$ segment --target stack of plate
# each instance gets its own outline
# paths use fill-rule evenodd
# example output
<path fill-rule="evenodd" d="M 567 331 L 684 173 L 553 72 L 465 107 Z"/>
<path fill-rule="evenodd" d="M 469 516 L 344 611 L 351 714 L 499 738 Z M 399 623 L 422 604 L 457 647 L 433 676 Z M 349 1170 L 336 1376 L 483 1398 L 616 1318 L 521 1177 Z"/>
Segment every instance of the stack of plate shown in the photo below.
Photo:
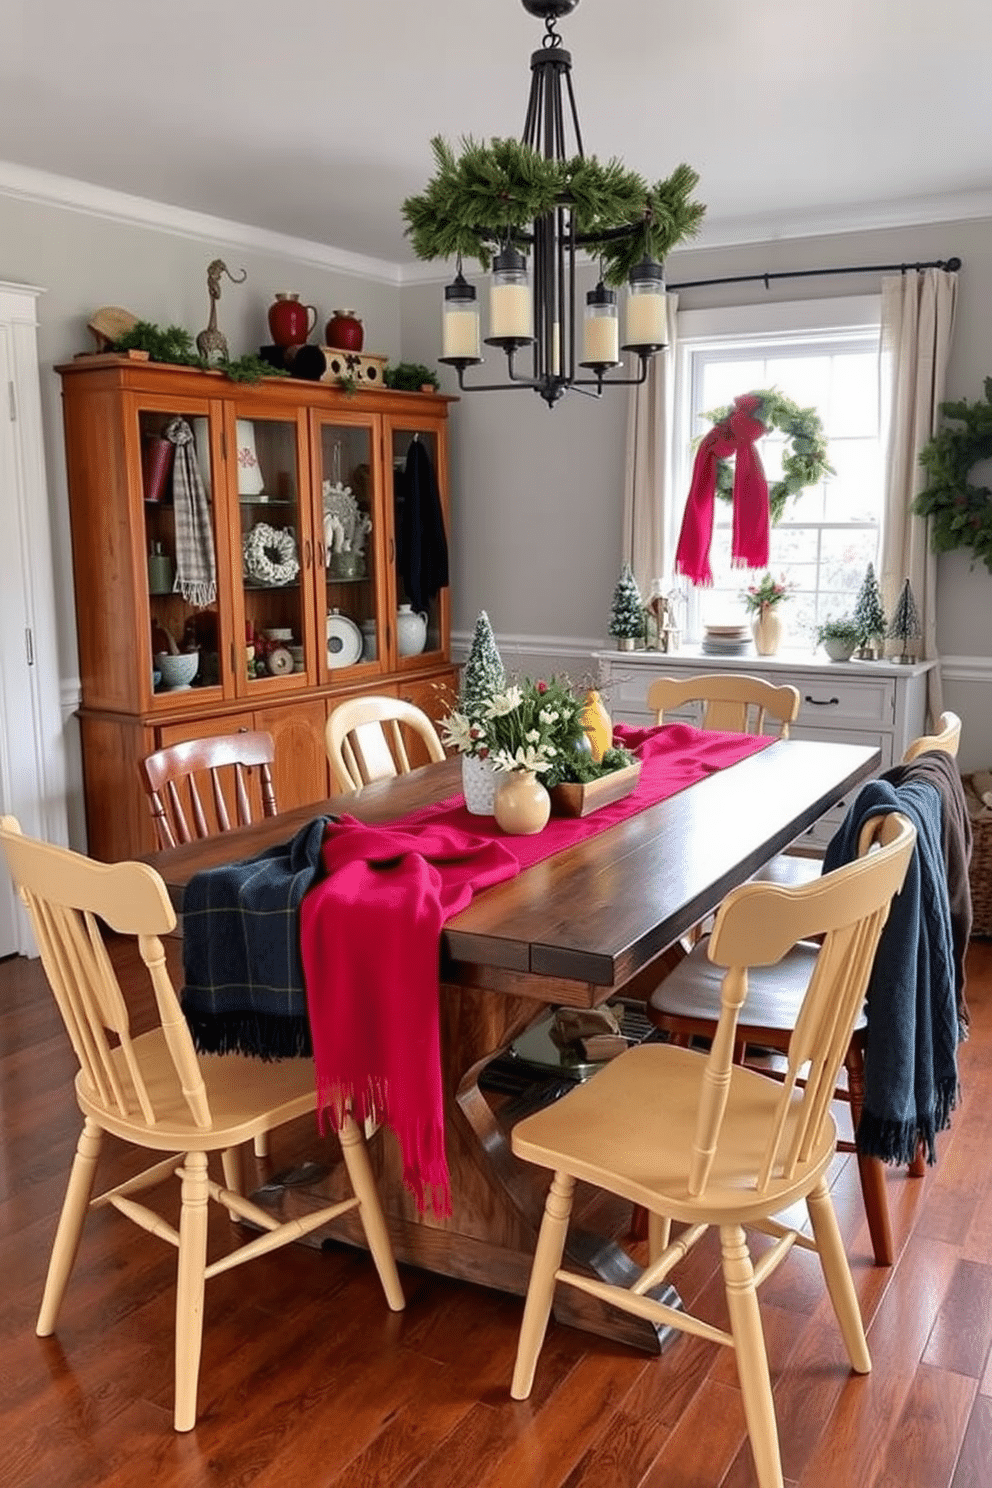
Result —
<path fill-rule="evenodd" d="M 735 656 L 746 654 L 749 650 L 751 643 L 751 633 L 747 624 L 725 625 L 705 625 L 701 648 L 703 653 L 712 655 Z"/>

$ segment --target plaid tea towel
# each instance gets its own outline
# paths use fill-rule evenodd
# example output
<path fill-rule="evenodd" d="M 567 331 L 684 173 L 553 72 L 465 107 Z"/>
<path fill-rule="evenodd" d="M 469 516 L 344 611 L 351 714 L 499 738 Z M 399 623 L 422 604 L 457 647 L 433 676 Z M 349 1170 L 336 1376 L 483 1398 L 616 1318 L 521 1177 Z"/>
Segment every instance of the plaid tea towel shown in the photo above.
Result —
<path fill-rule="evenodd" d="M 165 428 L 164 435 L 176 447 L 173 468 L 173 492 L 176 546 L 176 573 L 174 588 L 188 604 L 203 607 L 216 602 L 216 564 L 209 503 L 197 465 L 192 428 L 186 420 L 176 416 Z"/>

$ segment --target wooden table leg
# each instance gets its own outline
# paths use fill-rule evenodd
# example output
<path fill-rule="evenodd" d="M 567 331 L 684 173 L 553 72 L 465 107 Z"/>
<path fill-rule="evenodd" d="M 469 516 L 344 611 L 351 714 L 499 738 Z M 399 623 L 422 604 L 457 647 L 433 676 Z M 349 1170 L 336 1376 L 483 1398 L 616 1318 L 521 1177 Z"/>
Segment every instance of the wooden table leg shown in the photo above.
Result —
<path fill-rule="evenodd" d="M 403 1185 L 399 1148 L 391 1133 L 381 1129 L 369 1146 L 396 1260 L 521 1296 L 526 1292 L 550 1174 L 516 1159 L 477 1081 L 490 1059 L 547 1009 L 532 999 L 441 985 L 441 1035 L 446 1144 L 452 1191 L 452 1215 L 419 1214 L 412 1196 Z M 673 1334 L 569 1288 L 560 1288 L 554 1314 L 561 1321 L 656 1353 Z M 572 1226 L 566 1252 L 569 1263 L 615 1285 L 630 1285 L 641 1269 L 611 1236 L 583 1229 L 581 1222 Z M 278 1209 L 287 1217 L 310 1210 L 345 1192 L 346 1178 L 338 1164 L 316 1185 L 294 1185 L 281 1190 Z M 319 1245 L 326 1237 L 364 1244 L 356 1218 L 350 1214 L 313 1233 L 308 1242 Z M 656 1294 L 670 1305 L 678 1305 L 677 1294 L 667 1285 Z"/>

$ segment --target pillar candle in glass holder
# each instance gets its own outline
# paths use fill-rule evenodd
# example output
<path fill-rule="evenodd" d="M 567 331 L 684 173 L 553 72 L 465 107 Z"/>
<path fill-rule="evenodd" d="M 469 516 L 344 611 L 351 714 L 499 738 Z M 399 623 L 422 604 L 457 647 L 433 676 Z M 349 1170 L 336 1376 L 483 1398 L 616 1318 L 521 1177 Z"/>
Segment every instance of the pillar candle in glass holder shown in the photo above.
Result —
<path fill-rule="evenodd" d="M 533 334 L 532 303 L 524 256 L 512 248 L 506 248 L 494 259 L 489 301 L 491 338 L 528 340 Z"/>
<path fill-rule="evenodd" d="M 648 346 L 661 347 L 667 345 L 667 316 L 663 266 L 655 261 L 645 259 L 631 270 L 629 277 L 629 290 L 626 309 L 626 329 L 625 346 L 632 347 Z"/>
<path fill-rule="evenodd" d="M 442 358 L 452 360 L 477 360 L 480 356 L 480 337 L 479 314 L 475 288 L 467 283 L 459 270 L 454 282 L 445 287 L 442 332 Z"/>
<path fill-rule="evenodd" d="M 600 281 L 595 288 L 587 294 L 584 322 L 583 361 L 587 363 L 600 364 L 618 363 L 619 359 L 619 340 L 616 293 L 608 288 Z"/>

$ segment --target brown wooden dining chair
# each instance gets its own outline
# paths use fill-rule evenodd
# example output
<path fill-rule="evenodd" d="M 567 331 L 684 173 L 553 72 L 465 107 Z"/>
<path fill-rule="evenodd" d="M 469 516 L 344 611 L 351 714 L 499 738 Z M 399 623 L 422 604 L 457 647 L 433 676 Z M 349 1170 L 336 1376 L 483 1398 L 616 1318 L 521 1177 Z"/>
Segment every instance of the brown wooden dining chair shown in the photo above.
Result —
<path fill-rule="evenodd" d="M 28 911 L 46 973 L 79 1064 L 74 1093 L 84 1120 L 55 1237 L 36 1330 L 40 1337 L 53 1334 L 88 1211 L 110 1205 L 145 1230 L 173 1245 L 177 1252 L 174 1428 L 180 1432 L 195 1426 L 205 1280 L 291 1242 L 351 1209 L 357 1212 L 390 1309 L 402 1310 L 404 1300 L 361 1129 L 347 1116 L 339 1133 L 352 1196 L 286 1223 L 244 1196 L 240 1146 L 316 1109 L 313 1063 L 294 1059 L 266 1061 L 238 1055 L 197 1055 L 166 965 L 162 936 L 174 930 L 176 919 L 163 879 L 149 865 L 131 862 L 105 864 L 22 835 L 13 817 L 0 819 L 0 842 L 14 883 Z M 159 1022 L 149 1030 L 135 1035 L 125 992 L 117 977 L 104 934 L 106 926 L 118 936 L 131 937 L 150 980 Z M 104 1133 L 157 1155 L 151 1167 L 102 1194 L 92 1195 Z M 213 1199 L 261 1233 L 207 1263 L 208 1203 Z M 181 1182 L 179 1224 L 136 1197 L 174 1177 Z M 220 1153 L 223 1184 L 209 1177 L 208 1157 Z M 88 1294 L 82 1311 L 90 1321 L 100 1310 Z"/>
<path fill-rule="evenodd" d="M 263 731 L 245 731 L 181 742 L 156 751 L 139 762 L 139 772 L 149 801 L 160 847 L 167 848 L 232 829 L 230 803 L 233 799 L 234 825 L 248 825 L 253 819 L 252 794 L 256 794 L 263 816 L 278 815 L 271 770 L 276 755 L 272 735 Z M 250 772 L 257 772 L 257 793 L 251 790 Z"/>
<path fill-rule="evenodd" d="M 794 888 L 752 882 L 730 893 L 718 911 L 707 954 L 721 983 L 718 1027 L 708 1053 L 661 1043 L 644 1043 L 627 1051 L 561 1100 L 513 1126 L 511 1141 L 514 1154 L 553 1173 L 527 1293 L 511 1390 L 517 1400 L 530 1394 L 556 1287 L 563 1284 L 636 1316 L 733 1348 L 759 1488 L 782 1488 L 782 1474 L 774 1408 L 756 1290 L 796 1246 L 817 1252 L 852 1368 L 864 1374 L 872 1367 L 854 1288 L 826 1179 L 837 1141 L 831 1106 L 836 1077 L 866 990 L 877 944 L 893 897 L 902 884 L 917 833 L 906 817 L 892 812 L 873 823 L 879 849 L 814 882 Z M 776 965 L 813 936 L 820 937 L 782 1083 L 733 1063 L 739 1013 L 748 1003 L 755 970 Z M 577 1180 L 648 1210 L 649 1262 L 629 1289 L 562 1262 Z M 719 1229 L 729 1329 L 658 1299 L 656 1291 L 711 1225 Z M 804 1200 L 813 1238 L 783 1222 L 791 1205 Z M 773 1240 L 753 1262 L 745 1232 L 750 1227 Z"/>
<path fill-rule="evenodd" d="M 338 704 L 328 718 L 325 731 L 327 753 L 339 790 L 355 790 L 375 780 L 392 778 L 411 770 L 406 730 L 417 739 L 432 763 L 445 760 L 444 749 L 429 716 L 413 704 L 391 696 L 369 695 L 350 698 Z"/>

